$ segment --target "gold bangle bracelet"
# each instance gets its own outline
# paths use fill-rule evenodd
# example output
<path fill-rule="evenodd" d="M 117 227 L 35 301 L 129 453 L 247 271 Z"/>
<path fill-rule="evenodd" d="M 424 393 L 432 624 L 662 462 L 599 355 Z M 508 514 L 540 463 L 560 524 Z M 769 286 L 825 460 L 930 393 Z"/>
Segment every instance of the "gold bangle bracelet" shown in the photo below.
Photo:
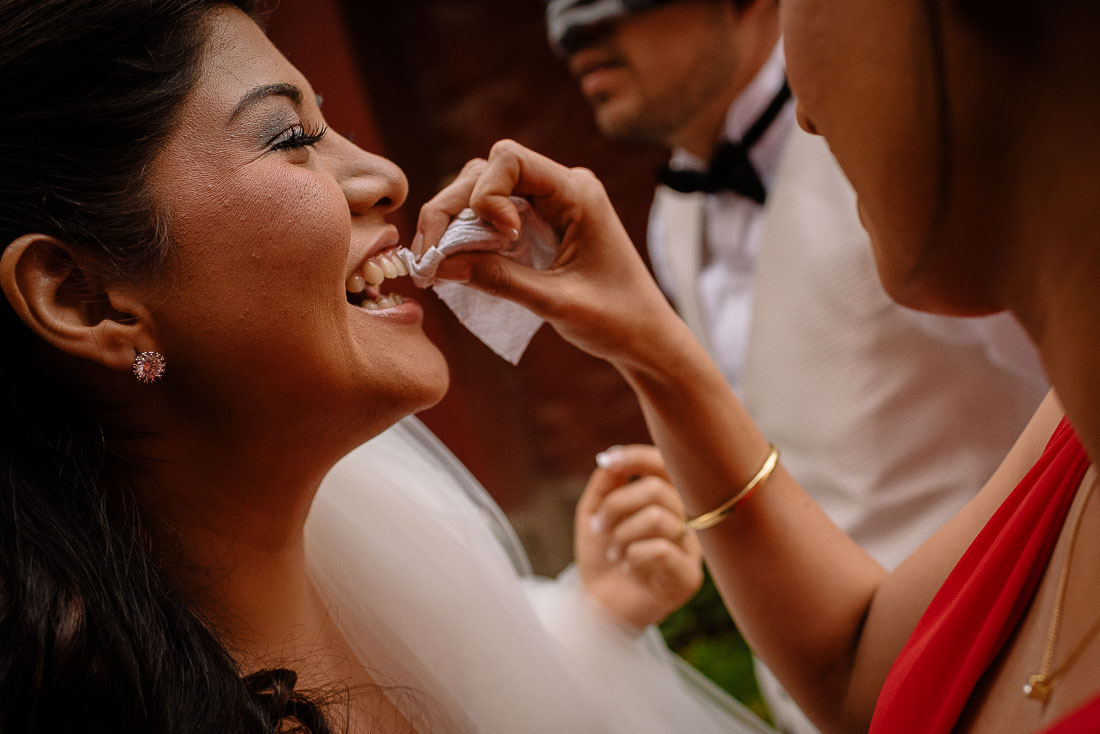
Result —
<path fill-rule="evenodd" d="M 696 530 L 704 530 L 715 525 L 725 518 L 734 508 L 738 504 L 744 500 L 770 477 L 778 463 L 779 451 L 775 444 L 769 444 L 769 453 L 757 474 L 736 494 L 716 509 L 693 518 L 685 520 L 685 529 Z"/>

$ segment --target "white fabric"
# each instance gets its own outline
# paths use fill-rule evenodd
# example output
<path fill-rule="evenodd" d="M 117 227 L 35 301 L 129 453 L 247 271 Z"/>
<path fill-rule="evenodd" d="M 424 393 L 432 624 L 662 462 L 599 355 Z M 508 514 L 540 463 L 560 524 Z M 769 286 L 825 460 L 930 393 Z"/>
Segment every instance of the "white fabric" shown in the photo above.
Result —
<path fill-rule="evenodd" d="M 497 354 L 514 365 L 518 362 L 534 334 L 544 321 L 524 306 L 459 283 L 437 280 L 436 275 L 439 265 L 447 257 L 458 252 L 479 251 L 494 252 L 539 270 L 549 267 L 557 254 L 559 241 L 549 224 L 521 197 L 511 197 L 520 215 L 521 225 L 518 238 L 513 240 L 498 231 L 468 208 L 456 215 L 437 243 L 428 249 L 418 260 L 412 250 L 402 249 L 397 252 L 410 271 L 414 284 L 421 288 L 433 287 L 440 298 L 451 309 L 462 324 Z"/>
<path fill-rule="evenodd" d="M 968 318 L 946 318 L 929 313 L 906 310 L 907 315 L 914 325 L 940 340 L 951 343 L 975 345 L 983 349 L 990 362 L 1017 376 L 1023 380 L 1044 389 L 1050 384 L 1037 350 L 1019 323 L 1008 312 L 992 317 Z"/>
<path fill-rule="evenodd" d="M 525 556 L 497 506 L 458 462 L 416 419 L 407 419 L 344 457 L 324 480 L 305 527 L 311 574 L 355 651 L 382 685 L 394 687 L 393 702 L 425 732 L 546 733 L 731 733 L 771 731 L 737 703 L 683 668 L 650 630 L 643 634 L 614 622 L 584 592 L 572 571 L 555 582 L 531 578 Z"/>
<path fill-rule="evenodd" d="M 768 213 L 765 240 L 758 263 L 756 300 L 744 384 L 746 406 L 765 434 L 783 448 L 784 464 L 834 520 L 886 567 L 893 568 L 964 505 L 991 475 L 1048 389 L 1043 378 L 1020 367 L 1037 360 L 1029 343 L 1019 357 L 1009 357 L 1000 343 L 996 360 L 973 327 L 968 338 L 946 338 L 928 324 L 943 321 L 945 332 L 959 320 L 916 313 L 895 304 L 881 288 L 867 238 L 855 214 L 855 196 L 821 139 L 799 132 L 792 136 Z M 1017 329 L 1006 314 L 979 320 L 998 323 L 988 331 Z"/>
<path fill-rule="evenodd" d="M 671 191 L 659 186 L 649 221 L 648 247 L 655 274 L 666 293 L 677 303 L 686 298 L 670 264 L 676 251 L 700 251 L 695 297 L 706 328 L 697 334 L 708 347 L 729 384 L 740 394 L 741 374 L 752 309 L 755 263 L 762 233 L 764 207 L 751 200 L 733 193 L 725 192 L 705 196 L 704 239 L 701 248 L 693 231 L 667 226 L 664 205 Z M 737 142 L 769 105 L 784 84 L 785 70 L 781 47 L 777 46 L 766 63 L 730 108 L 725 123 L 724 138 Z M 794 106 L 792 102 L 787 104 L 765 133 L 750 149 L 749 156 L 767 190 L 771 190 L 785 142 L 795 125 Z M 707 163 L 682 150 L 675 150 L 669 164 L 676 169 L 704 170 Z"/>
<path fill-rule="evenodd" d="M 676 244 L 661 251 L 671 286 L 665 289 L 681 317 L 705 345 L 707 332 L 698 297 L 698 292 L 694 285 L 698 277 L 702 259 L 703 227 L 706 195 L 699 193 L 681 193 L 661 185 L 655 193 L 654 208 L 660 211 L 661 241 Z"/>
<path fill-rule="evenodd" d="M 568 54 L 562 49 L 562 42 L 568 34 L 587 28 L 592 28 L 621 18 L 639 9 L 637 2 L 631 3 L 627 0 L 549 0 L 546 4 L 546 19 L 548 38 L 552 46 L 564 56 Z"/>

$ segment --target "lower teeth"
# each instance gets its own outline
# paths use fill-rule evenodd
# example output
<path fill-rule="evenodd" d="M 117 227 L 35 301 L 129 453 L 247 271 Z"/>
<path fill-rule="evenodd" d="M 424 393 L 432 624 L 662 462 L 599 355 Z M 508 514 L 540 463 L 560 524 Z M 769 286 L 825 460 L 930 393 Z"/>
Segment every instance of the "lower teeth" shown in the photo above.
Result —
<path fill-rule="evenodd" d="M 400 294 L 390 294 L 374 299 L 363 301 L 362 308 L 369 310 L 375 310 L 387 308 L 402 304 L 404 300 Z"/>

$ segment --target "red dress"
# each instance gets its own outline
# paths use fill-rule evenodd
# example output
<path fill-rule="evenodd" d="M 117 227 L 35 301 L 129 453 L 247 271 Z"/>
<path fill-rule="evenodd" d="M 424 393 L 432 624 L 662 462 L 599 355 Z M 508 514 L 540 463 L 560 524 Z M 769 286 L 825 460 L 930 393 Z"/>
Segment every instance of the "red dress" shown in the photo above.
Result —
<path fill-rule="evenodd" d="M 1072 428 L 1064 418 L 1051 438 L 1042 456 L 1000 507 L 961 558 L 935 596 L 890 671 L 879 698 L 870 730 L 871 734 L 946 734 L 952 730 L 978 681 L 1015 628 L 1038 587 L 1089 461 Z M 1095 697 L 1072 714 L 1046 730 L 1046 734 L 1100 733 L 1100 690 Z"/>

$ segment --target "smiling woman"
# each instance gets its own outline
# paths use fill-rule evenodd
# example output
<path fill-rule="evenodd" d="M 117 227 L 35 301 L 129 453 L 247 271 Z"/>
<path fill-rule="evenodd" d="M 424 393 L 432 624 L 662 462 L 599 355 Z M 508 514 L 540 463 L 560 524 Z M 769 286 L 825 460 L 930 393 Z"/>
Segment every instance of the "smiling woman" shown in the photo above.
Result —
<path fill-rule="evenodd" d="M 408 182 L 393 162 L 359 149 L 335 132 L 326 130 L 311 86 L 268 41 L 258 26 L 243 14 L 226 12 L 216 17 L 208 47 L 219 51 L 206 64 L 193 92 L 181 108 L 179 124 L 153 165 L 150 186 L 162 197 L 176 246 L 166 284 L 148 295 L 163 296 L 155 317 L 173 327 L 158 334 L 165 354 L 178 354 L 181 385 L 191 382 L 200 402 L 190 404 L 199 416 L 222 413 L 222 429 L 247 434 L 259 425 L 286 424 L 285 436 L 312 436 L 314 441 L 266 449 L 302 455 L 301 469 L 320 472 L 351 448 L 409 412 L 436 402 L 447 386 L 446 365 L 419 327 L 421 310 L 414 301 L 367 310 L 348 304 L 348 283 L 397 242 L 396 230 L 383 219 L 404 202 Z M 296 410 L 290 395 L 304 396 L 307 384 L 311 410 Z M 246 415 L 226 415 L 237 404 Z M 265 398 L 274 393 L 287 396 L 279 402 Z"/>
<path fill-rule="evenodd" d="M 396 231 L 383 218 L 405 200 L 407 184 L 399 168 L 327 131 L 309 84 L 271 45 L 248 14 L 250 2 L 0 1 L 0 89 L 10 101 L 0 113 L 0 222 L 3 337 L 10 355 L 2 365 L 6 412 L 0 449 L 4 479 L 0 540 L 0 726 L 6 730 L 166 732 L 328 730 L 324 710 L 351 726 L 402 732 L 410 726 L 345 647 L 304 572 L 301 527 L 319 480 L 339 456 L 400 418 L 439 399 L 447 387 L 446 364 L 421 330 L 419 306 L 374 298 L 372 309 L 351 303 L 348 285 L 396 244 Z M 151 386 L 132 379 L 139 366 L 170 365 L 139 376 L 158 381 Z"/>
<path fill-rule="evenodd" d="M 275 49 L 249 14 L 251 4 L 190 0 L 0 0 L 0 142 L 0 274 L 5 419 L 0 425 L 0 728 L 6 731 L 247 732 L 588 731 L 662 734 L 681 725 L 701 734 L 759 730 L 732 704 L 678 670 L 642 630 L 688 599 L 701 580 L 700 549 L 655 451 L 643 449 L 626 472 L 596 471 L 577 514 L 578 568 L 549 593 L 524 592 L 525 560 L 487 497 L 431 437 L 396 422 L 440 399 L 448 385 L 447 365 L 422 330 L 418 303 L 386 293 L 387 282 L 408 272 L 395 253 L 399 234 L 386 220 L 407 198 L 402 170 L 328 129 L 309 82 Z M 369 439 L 368 447 L 330 473 L 339 459 Z M 306 515 L 314 528 L 307 562 Z"/>

